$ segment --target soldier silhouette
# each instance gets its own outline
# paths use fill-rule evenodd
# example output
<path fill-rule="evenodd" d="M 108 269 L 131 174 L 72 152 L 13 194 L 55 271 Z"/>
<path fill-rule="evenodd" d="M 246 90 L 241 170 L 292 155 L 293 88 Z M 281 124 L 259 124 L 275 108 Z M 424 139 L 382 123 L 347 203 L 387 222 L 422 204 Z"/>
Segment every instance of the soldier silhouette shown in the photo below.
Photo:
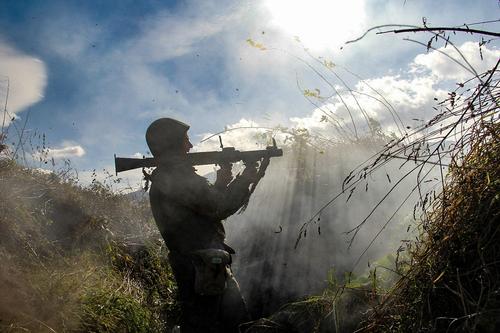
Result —
<path fill-rule="evenodd" d="M 251 194 L 250 185 L 255 186 L 263 175 L 270 159 L 258 161 L 246 161 L 244 171 L 233 179 L 230 164 L 222 165 L 217 174 L 217 178 L 213 186 L 205 178 L 197 174 L 186 158 L 188 152 L 193 147 L 187 134 L 189 126 L 179 121 L 168 118 L 162 118 L 153 122 L 147 129 L 146 140 L 152 154 L 158 162 L 158 166 L 151 175 L 150 201 L 153 215 L 160 232 L 169 250 L 169 260 L 178 286 L 179 300 L 181 307 L 181 333 L 230 332 L 238 332 L 238 326 L 250 319 L 237 282 L 231 271 L 231 254 L 235 253 L 233 249 L 225 244 L 225 232 L 222 221 L 247 204 Z"/>

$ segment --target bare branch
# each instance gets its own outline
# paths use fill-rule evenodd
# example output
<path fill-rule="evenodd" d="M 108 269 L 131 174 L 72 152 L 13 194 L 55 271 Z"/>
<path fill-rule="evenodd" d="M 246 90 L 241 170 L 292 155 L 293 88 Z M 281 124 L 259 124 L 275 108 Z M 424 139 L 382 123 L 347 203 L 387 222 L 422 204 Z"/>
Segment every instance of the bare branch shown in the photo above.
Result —
<path fill-rule="evenodd" d="M 421 32 L 426 31 L 430 32 L 439 31 L 447 31 L 462 32 L 473 33 L 491 36 L 496 37 L 500 37 L 500 33 L 476 29 L 465 28 L 441 27 L 425 27 L 421 28 L 416 28 L 400 29 L 392 30 L 377 32 L 376 34 L 396 33 L 415 32 Z"/>

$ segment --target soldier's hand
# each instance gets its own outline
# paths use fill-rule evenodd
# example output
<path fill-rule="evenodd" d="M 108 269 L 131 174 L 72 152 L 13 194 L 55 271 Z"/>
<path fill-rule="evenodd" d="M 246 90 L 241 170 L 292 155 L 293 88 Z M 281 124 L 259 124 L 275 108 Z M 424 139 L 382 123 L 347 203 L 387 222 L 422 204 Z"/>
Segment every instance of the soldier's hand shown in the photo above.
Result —
<path fill-rule="evenodd" d="M 224 163 L 220 165 L 220 169 L 218 170 L 217 171 L 217 176 L 216 183 L 217 185 L 226 186 L 230 183 L 233 178 L 232 173 L 232 163 Z"/>
<path fill-rule="evenodd" d="M 244 161 L 245 167 L 244 171 L 242 172 L 241 176 L 253 182 L 257 180 L 258 179 L 257 170 L 258 164 L 256 160 L 247 160 L 249 161 Z"/>

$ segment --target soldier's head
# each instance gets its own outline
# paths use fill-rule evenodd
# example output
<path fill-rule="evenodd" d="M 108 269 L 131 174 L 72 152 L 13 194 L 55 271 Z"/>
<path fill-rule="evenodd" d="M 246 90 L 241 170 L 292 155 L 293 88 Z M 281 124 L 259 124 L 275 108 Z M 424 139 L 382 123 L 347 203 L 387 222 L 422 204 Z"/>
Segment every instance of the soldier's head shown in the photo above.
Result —
<path fill-rule="evenodd" d="M 185 154 L 193 147 L 187 134 L 189 127 L 190 126 L 186 124 L 171 118 L 160 118 L 151 123 L 146 132 L 146 141 L 151 152 L 155 157 L 173 155 L 181 155 Z"/>

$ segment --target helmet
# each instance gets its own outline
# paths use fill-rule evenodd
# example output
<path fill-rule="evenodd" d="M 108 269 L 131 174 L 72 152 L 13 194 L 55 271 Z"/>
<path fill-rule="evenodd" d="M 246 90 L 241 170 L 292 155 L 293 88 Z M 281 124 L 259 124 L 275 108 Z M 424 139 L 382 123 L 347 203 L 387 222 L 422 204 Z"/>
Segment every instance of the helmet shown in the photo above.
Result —
<path fill-rule="evenodd" d="M 189 128 L 189 125 L 174 119 L 168 118 L 160 118 L 151 123 L 146 132 L 146 140 L 151 152 L 153 156 L 157 156 L 167 153 L 165 152 L 171 153 L 177 151 L 183 142 L 186 133 Z"/>

